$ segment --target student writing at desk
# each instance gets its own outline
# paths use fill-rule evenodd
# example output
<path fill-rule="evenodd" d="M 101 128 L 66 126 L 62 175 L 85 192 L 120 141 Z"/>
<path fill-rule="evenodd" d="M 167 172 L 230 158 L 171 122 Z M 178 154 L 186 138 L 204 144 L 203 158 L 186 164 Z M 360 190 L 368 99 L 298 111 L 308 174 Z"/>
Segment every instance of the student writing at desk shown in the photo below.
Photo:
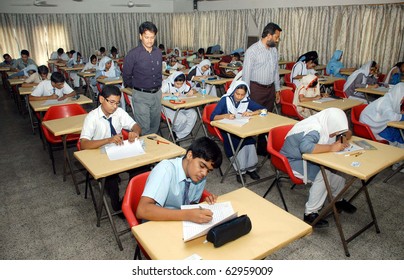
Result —
<path fill-rule="evenodd" d="M 118 67 L 116 67 L 111 58 L 107 56 L 104 56 L 100 61 L 98 67 L 97 71 L 96 69 L 95 79 L 93 82 L 93 84 L 95 80 L 95 83 L 97 79 L 112 78 L 120 77 L 121 73 L 121 72 Z"/>
<path fill-rule="evenodd" d="M 51 76 L 51 75 L 47 66 L 43 65 L 42 65 L 38 67 L 38 71 L 29 76 L 24 82 L 21 86 L 22 87 L 31 87 L 36 86 L 41 82 L 45 80 L 50 80 Z"/>
<path fill-rule="evenodd" d="M 67 67 L 75 67 L 84 66 L 84 65 L 81 53 L 80 52 L 77 52 L 73 53 L 72 57 L 67 63 Z M 74 88 L 78 88 L 80 85 L 80 81 L 81 77 L 77 75 L 77 72 L 79 71 L 69 71 L 70 78 L 73 80 L 73 84 Z M 83 79 L 83 88 L 85 85 L 85 83 Z"/>
<path fill-rule="evenodd" d="M 310 51 L 300 56 L 297 61 L 294 65 L 292 69 L 291 75 L 292 81 L 296 86 L 297 89 L 300 85 L 300 79 L 304 76 L 310 74 L 316 75 L 316 72 L 314 68 L 318 63 L 318 55 L 316 51 Z"/>
<path fill-rule="evenodd" d="M 191 221 L 197 223 L 206 223 L 212 220 L 213 213 L 210 210 L 201 208 L 181 210 L 181 205 L 198 203 L 205 187 L 207 174 L 215 168 L 221 167 L 222 159 L 222 155 L 219 147 L 214 141 L 206 137 L 202 137 L 194 141 L 188 149 L 185 156 L 174 159 L 161 161 L 152 171 L 149 176 L 137 209 L 136 215 L 138 219 L 149 220 L 164 220 Z M 204 200 L 211 205 L 216 202 L 216 195 L 211 195 Z"/>
<path fill-rule="evenodd" d="M 212 75 L 211 63 L 209 59 L 204 59 L 198 64 L 192 67 L 189 72 L 187 76 L 187 80 L 191 82 L 193 87 L 197 88 L 201 88 L 201 83 L 197 82 L 193 82 L 194 77 L 198 77 L 202 79 L 202 80 L 206 80 L 208 77 Z M 213 96 L 217 96 L 217 94 L 216 89 L 214 85 L 208 85 L 207 83 L 206 88 L 206 92 L 210 92 L 208 93 Z"/>
<path fill-rule="evenodd" d="M 339 72 L 343 71 L 345 71 L 356 70 L 353 68 L 345 68 L 343 63 L 341 61 L 343 53 L 343 51 L 341 50 L 336 50 L 333 55 L 329 62 L 327 63 L 326 68 L 326 73 L 329 75 L 346 79 L 348 77 L 345 75 L 343 75 Z"/>
<path fill-rule="evenodd" d="M 4 61 L 0 63 L 0 67 L 6 67 L 15 68 L 14 63 L 15 65 L 15 59 L 11 59 L 13 58 L 7 53 L 3 55 Z"/>
<path fill-rule="evenodd" d="M 66 83 L 63 74 L 59 72 L 53 72 L 50 80 L 45 80 L 39 83 L 37 87 L 33 91 L 29 97 L 29 101 L 45 100 L 52 99 L 57 99 L 60 101 L 66 99 L 66 98 L 75 96 L 76 92 Z"/>
<path fill-rule="evenodd" d="M 395 85 L 399 83 L 400 83 L 402 76 L 404 73 L 404 62 L 398 62 L 393 66 L 386 76 L 384 82 L 386 84 L 390 84 Z"/>
<path fill-rule="evenodd" d="M 284 144 L 280 152 L 287 157 L 293 171 L 296 177 L 312 182 L 308 200 L 305 206 L 304 221 L 310 224 L 319 216 L 318 211 L 322 208 L 327 196 L 327 192 L 324 180 L 322 174 L 318 165 L 303 161 L 302 156 L 305 153 L 316 153 L 335 152 L 344 150 L 349 144 L 345 141 L 336 141 L 336 136 L 345 132 L 347 140 L 352 136 L 348 129 L 348 123 L 346 115 L 342 110 L 335 108 L 328 108 L 295 124 L 286 136 Z M 345 182 L 344 178 L 326 169 L 326 175 L 330 183 L 333 197 L 335 196 L 343 189 Z M 337 210 L 352 213 L 356 211 L 355 207 L 345 200 L 336 202 Z M 328 227 L 328 222 L 325 220 L 321 220 L 314 227 L 319 228 Z M 307 164 L 307 171 L 304 175 L 304 164 Z"/>
<path fill-rule="evenodd" d="M 12 71 L 18 71 L 22 70 L 28 66 L 31 65 L 35 65 L 37 68 L 37 65 L 34 60 L 30 58 L 30 54 L 28 50 L 21 50 L 20 55 L 21 53 L 21 57 L 15 61 L 14 66 L 11 70 Z"/>
<path fill-rule="evenodd" d="M 121 145 L 123 142 L 123 138 L 121 133 L 122 129 L 130 130 L 128 138 L 128 142 L 133 142 L 141 133 L 141 127 L 130 117 L 126 111 L 119 107 L 121 95 L 120 89 L 112 85 L 104 86 L 100 95 L 100 106 L 89 113 L 85 119 L 80 137 L 81 147 L 83 149 L 96 149 L 108 144 L 112 144 Z M 120 211 L 122 202 L 119 196 L 119 178 L 118 174 L 109 176 L 105 178 L 105 189 L 111 200 L 111 205 L 114 211 Z M 131 170 L 129 173 L 132 178 L 135 174 L 136 170 Z"/>

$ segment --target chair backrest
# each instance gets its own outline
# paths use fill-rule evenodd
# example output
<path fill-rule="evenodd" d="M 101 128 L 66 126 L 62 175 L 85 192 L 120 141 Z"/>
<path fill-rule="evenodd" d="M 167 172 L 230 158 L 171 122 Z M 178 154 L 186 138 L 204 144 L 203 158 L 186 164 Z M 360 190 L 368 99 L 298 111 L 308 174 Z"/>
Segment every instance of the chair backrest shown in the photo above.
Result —
<path fill-rule="evenodd" d="M 379 73 L 378 76 L 378 81 L 379 83 L 383 83 L 385 79 L 386 75 L 381 73 Z M 388 84 L 388 81 L 387 82 Z"/>
<path fill-rule="evenodd" d="M 224 85 L 224 89 L 226 93 L 227 91 L 228 90 L 230 86 L 233 81 L 227 81 Z"/>
<path fill-rule="evenodd" d="M 125 103 L 131 107 L 132 107 L 131 104 L 129 97 L 127 93 L 123 92 L 124 100 L 125 98 Z"/>
<path fill-rule="evenodd" d="M 285 116 L 291 117 L 295 119 L 302 120 L 303 118 L 298 112 L 296 107 L 293 103 L 294 93 L 292 90 L 288 89 L 282 89 L 280 93 L 280 94 L 281 114 Z"/>
<path fill-rule="evenodd" d="M 293 89 L 293 93 L 296 89 L 296 85 L 291 81 L 291 74 L 289 73 L 290 74 L 285 74 L 284 77 L 285 86 L 290 87 Z"/>
<path fill-rule="evenodd" d="M 285 173 L 289 176 L 293 183 L 298 184 L 303 184 L 303 181 L 294 175 L 288 160 L 284 155 L 279 152 L 283 146 L 287 133 L 292 129 L 293 125 L 285 125 L 283 126 L 275 127 L 269 131 L 268 135 L 267 150 L 271 157 L 271 163 L 276 169 L 281 171 Z"/>
<path fill-rule="evenodd" d="M 216 137 L 220 139 L 221 143 L 222 142 L 224 141 L 222 136 L 218 128 L 214 127 L 209 123 L 211 122 L 210 119 L 211 115 L 215 108 L 217 104 L 215 103 L 211 104 L 209 104 L 204 107 L 202 116 L 202 120 L 206 127 L 208 131 L 211 135 Z"/>
<path fill-rule="evenodd" d="M 288 63 L 285 65 L 285 69 L 290 70 L 292 70 L 293 66 L 294 66 L 295 62 L 290 62 L 291 63 Z"/>
<path fill-rule="evenodd" d="M 366 108 L 367 104 L 362 104 L 356 106 L 352 108 L 351 113 L 351 120 L 353 128 L 353 134 L 360 137 L 375 141 L 382 143 L 388 144 L 388 141 L 382 140 L 377 140 L 374 135 L 369 126 L 359 121 L 360 117 L 360 115 L 365 108 Z"/>
<path fill-rule="evenodd" d="M 333 88 L 334 90 L 334 94 L 336 97 L 345 98 L 349 98 L 343 90 L 344 86 L 346 82 L 345 80 L 336 80 L 335 82 L 334 80 L 334 84 Z"/>
<path fill-rule="evenodd" d="M 219 64 L 220 63 L 213 63 L 213 66 L 214 74 L 220 76 L 222 75 L 221 70 Z"/>

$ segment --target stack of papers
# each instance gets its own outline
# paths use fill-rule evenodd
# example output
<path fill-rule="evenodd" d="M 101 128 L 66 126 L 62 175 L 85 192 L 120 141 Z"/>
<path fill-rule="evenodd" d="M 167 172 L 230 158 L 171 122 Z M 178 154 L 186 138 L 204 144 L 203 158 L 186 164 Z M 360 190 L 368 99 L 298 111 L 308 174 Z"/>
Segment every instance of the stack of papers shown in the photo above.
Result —
<path fill-rule="evenodd" d="M 145 154 L 145 152 L 138 138 L 135 141 L 131 143 L 127 140 L 123 141 L 123 145 L 110 144 L 106 146 L 105 145 L 105 150 L 109 159 L 112 160 L 117 160 L 136 156 L 140 155 Z"/>
<path fill-rule="evenodd" d="M 62 100 L 60 101 L 57 99 L 48 99 L 50 100 L 46 100 L 42 105 L 54 105 L 66 103 L 67 99 Z"/>
<path fill-rule="evenodd" d="M 322 103 L 331 101 L 335 101 L 336 99 L 329 97 L 325 97 L 317 100 L 313 100 L 314 103 Z"/>

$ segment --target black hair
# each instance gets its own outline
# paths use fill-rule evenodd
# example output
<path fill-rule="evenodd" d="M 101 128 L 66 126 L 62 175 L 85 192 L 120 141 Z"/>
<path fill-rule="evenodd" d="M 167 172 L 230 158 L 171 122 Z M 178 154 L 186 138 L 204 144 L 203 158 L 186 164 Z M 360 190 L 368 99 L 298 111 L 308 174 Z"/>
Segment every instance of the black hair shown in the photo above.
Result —
<path fill-rule="evenodd" d="M 214 168 L 219 168 L 222 162 L 222 153 L 219 147 L 215 141 L 207 137 L 201 137 L 192 142 L 192 143 L 188 149 L 187 150 L 187 154 L 189 150 L 190 151 L 192 152 L 192 157 L 195 158 L 201 158 L 207 161 L 211 161 Z"/>
<path fill-rule="evenodd" d="M 268 37 L 267 36 L 268 34 L 273 35 L 274 35 L 276 31 L 277 31 L 281 32 L 282 30 L 278 25 L 272 22 L 268 24 L 267 24 L 264 29 L 262 33 L 262 38 Z"/>
<path fill-rule="evenodd" d="M 121 93 L 118 87 L 117 87 L 113 85 L 105 85 L 102 89 L 101 93 L 100 94 L 102 97 L 107 98 L 112 95 L 121 97 Z"/>
<path fill-rule="evenodd" d="M 64 49 L 63 48 L 59 48 L 57 51 L 58 54 L 63 54 L 64 53 Z"/>
<path fill-rule="evenodd" d="M 231 55 L 237 58 L 237 60 L 238 60 L 242 59 L 241 58 L 240 54 L 237 52 Z"/>
<path fill-rule="evenodd" d="M 139 34 L 142 34 L 147 30 L 155 34 L 156 35 L 158 31 L 158 30 L 155 24 L 151 22 L 147 21 L 145 22 L 143 22 L 139 27 Z"/>
<path fill-rule="evenodd" d="M 397 62 L 395 66 L 399 68 L 401 68 L 401 67 L 404 63 L 404 62 L 398 62 L 398 64 Z"/>
<path fill-rule="evenodd" d="M 12 57 L 7 53 L 3 55 L 3 58 L 6 59 L 6 57 Z"/>
<path fill-rule="evenodd" d="M 181 74 L 177 76 L 174 80 L 174 82 L 184 82 L 185 80 L 185 74 Z"/>
<path fill-rule="evenodd" d="M 49 72 L 49 71 L 48 67 L 44 65 L 40 65 L 38 68 L 38 74 L 48 74 Z"/>
<path fill-rule="evenodd" d="M 307 62 L 311 61 L 317 65 L 318 65 L 318 53 L 315 51 L 309 51 L 302 55 L 297 59 L 297 62 L 302 61 L 307 63 Z"/>
<path fill-rule="evenodd" d="M 90 61 L 90 63 L 93 59 L 97 59 L 97 56 L 93 54 L 92 56 L 91 54 Z"/>
<path fill-rule="evenodd" d="M 247 93 L 248 92 L 248 88 L 247 85 L 243 84 L 241 84 L 237 86 L 233 92 L 233 93 L 238 89 L 242 89 Z"/>
<path fill-rule="evenodd" d="M 309 85 L 309 87 L 316 87 L 318 83 L 318 79 L 316 79 L 312 81 Z"/>
<path fill-rule="evenodd" d="M 164 44 L 159 44 L 158 48 L 161 49 L 165 49 L 165 48 Z"/>
<path fill-rule="evenodd" d="M 26 49 L 20 51 L 22 52 L 20 54 L 22 55 L 20 56 L 25 55 L 29 56 L 30 55 L 28 50 L 24 50 Z"/>
<path fill-rule="evenodd" d="M 116 47 L 112 46 L 110 52 L 113 53 L 115 52 L 118 53 L 118 49 Z"/>
<path fill-rule="evenodd" d="M 80 52 L 77 52 L 77 56 L 83 57 L 82 56 Z"/>
<path fill-rule="evenodd" d="M 106 51 L 105 47 L 100 47 L 99 51 L 102 53 L 104 53 Z"/>
<path fill-rule="evenodd" d="M 374 67 L 376 67 L 377 64 L 376 61 L 372 61 L 371 68 Z"/>
<path fill-rule="evenodd" d="M 199 48 L 198 51 L 199 54 L 205 54 L 205 49 L 203 48 Z"/>
<path fill-rule="evenodd" d="M 63 74 L 59 72 L 53 72 L 51 76 L 51 81 L 55 83 L 63 83 L 65 82 L 65 78 Z"/>
<path fill-rule="evenodd" d="M 75 50 L 71 50 L 69 53 L 72 55 L 77 52 Z"/>

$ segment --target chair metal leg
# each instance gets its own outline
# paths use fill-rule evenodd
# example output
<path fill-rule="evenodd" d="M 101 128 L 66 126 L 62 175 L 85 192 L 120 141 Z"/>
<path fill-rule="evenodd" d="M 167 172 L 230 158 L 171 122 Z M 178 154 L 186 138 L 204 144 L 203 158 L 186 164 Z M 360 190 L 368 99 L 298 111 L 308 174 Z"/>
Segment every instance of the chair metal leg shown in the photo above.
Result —
<path fill-rule="evenodd" d="M 137 245 L 136 246 L 134 257 L 134 260 L 142 260 L 140 247 Z"/>
<path fill-rule="evenodd" d="M 265 193 L 263 197 L 264 199 L 266 197 L 269 192 L 276 183 L 276 181 L 279 179 L 276 177 L 273 182 L 272 182 L 270 186 Z"/>
<path fill-rule="evenodd" d="M 283 193 L 282 193 L 280 184 L 280 180 L 279 179 L 276 181 L 276 185 L 280 195 L 282 201 L 285 209 L 285 211 L 289 212 L 288 211 L 288 207 L 287 209 L 286 203 L 284 199 Z"/>
<path fill-rule="evenodd" d="M 52 147 L 50 143 L 48 143 L 49 145 L 48 144 L 49 150 L 49 155 L 52 163 L 53 173 L 56 174 L 55 164 L 55 160 L 54 159 Z"/>

